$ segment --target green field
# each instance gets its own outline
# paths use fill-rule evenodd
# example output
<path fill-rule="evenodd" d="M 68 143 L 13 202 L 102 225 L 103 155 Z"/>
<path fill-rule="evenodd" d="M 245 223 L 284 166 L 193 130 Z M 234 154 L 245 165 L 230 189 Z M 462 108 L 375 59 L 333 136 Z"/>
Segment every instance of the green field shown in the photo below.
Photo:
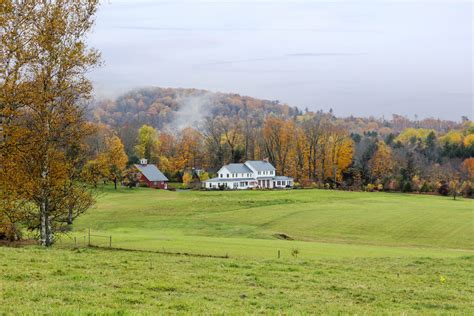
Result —
<path fill-rule="evenodd" d="M 180 191 L 174 192 L 145 189 L 121 189 L 115 192 L 109 187 L 104 187 L 95 207 L 76 221 L 72 233 L 62 237 L 53 250 L 30 247 L 20 249 L 0 248 L 0 313 L 135 313 L 256 313 L 362 313 L 473 314 L 474 289 L 474 200 L 454 200 L 445 197 L 378 193 L 367 193 L 314 190 L 219 192 Z M 91 244 L 107 247 L 110 239 L 94 235 L 112 236 L 113 247 L 150 251 L 125 251 L 101 249 L 73 248 L 73 239 L 81 245 L 89 228 L 92 233 Z M 230 257 L 228 259 L 179 255 L 168 255 L 155 252 L 170 252 Z M 281 240 L 283 234 L 292 240 Z M 297 249 L 298 256 L 291 255 Z"/>
<path fill-rule="evenodd" d="M 77 221 L 74 226 L 78 240 L 90 227 L 93 234 L 112 235 L 114 245 L 118 247 L 189 252 L 237 257 L 271 259 L 277 255 L 278 250 L 286 254 L 293 248 L 299 248 L 301 258 L 338 257 L 397 256 L 401 255 L 428 256 L 445 256 L 474 253 L 473 215 L 474 200 L 453 200 L 443 197 L 397 194 L 347 192 L 318 190 L 216 192 L 183 191 L 175 192 L 144 189 L 136 190 L 123 189 L 116 193 L 106 188 L 96 207 Z M 294 241 L 278 240 L 274 234 L 286 234 Z M 108 244 L 108 239 L 92 238 L 93 243 Z"/>

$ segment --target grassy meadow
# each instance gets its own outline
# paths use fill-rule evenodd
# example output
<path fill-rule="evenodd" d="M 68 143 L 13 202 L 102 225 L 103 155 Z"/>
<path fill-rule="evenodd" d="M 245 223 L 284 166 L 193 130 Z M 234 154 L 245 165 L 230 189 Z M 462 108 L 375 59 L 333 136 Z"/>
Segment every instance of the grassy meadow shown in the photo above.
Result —
<path fill-rule="evenodd" d="M 106 187 L 95 208 L 77 220 L 72 236 L 77 236 L 79 241 L 90 227 L 94 235 L 113 235 L 113 244 L 118 247 L 138 249 L 180 251 L 237 257 L 270 259 L 275 257 L 279 249 L 285 253 L 296 247 L 303 258 L 314 258 L 323 256 L 397 256 L 401 255 L 456 256 L 461 252 L 469 253 L 474 250 L 473 218 L 474 200 L 454 200 L 444 197 L 418 195 L 310 190 L 215 192 L 185 191 L 174 192 L 146 189 L 122 189 L 115 193 L 110 187 Z M 92 242 L 100 245 L 109 243 L 107 239 L 92 238 Z M 290 241 L 276 239 L 275 234 L 284 234 L 294 240 Z M 71 242 L 70 238 L 65 237 L 64 242 Z"/>
<path fill-rule="evenodd" d="M 143 188 L 133 189 L 103 187 L 96 206 L 74 223 L 72 232 L 62 237 L 53 249 L 27 248 L 0 248 L 0 313 L 54 313 L 58 314 L 89 313 L 153 314 L 160 313 L 268 313 L 303 314 L 307 313 L 394 314 L 474 314 L 474 230 L 474 201 L 463 199 L 454 201 L 445 197 L 399 194 L 347 192 L 316 190 L 213 192 L 185 191 L 170 192 Z M 106 247 L 110 240 L 93 235 L 112 236 L 113 247 L 148 251 L 130 251 L 72 247 L 74 236 L 81 245 L 89 228 L 92 232 L 91 244 Z M 162 254 L 157 252 L 175 252 L 230 257 L 220 258 Z"/>

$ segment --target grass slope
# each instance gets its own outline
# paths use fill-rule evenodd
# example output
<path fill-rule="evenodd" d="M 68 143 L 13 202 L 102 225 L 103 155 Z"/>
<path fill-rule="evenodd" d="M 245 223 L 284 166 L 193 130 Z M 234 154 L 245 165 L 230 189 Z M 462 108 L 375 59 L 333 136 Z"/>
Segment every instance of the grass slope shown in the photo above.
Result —
<path fill-rule="evenodd" d="M 293 248 L 299 249 L 303 257 L 308 258 L 325 256 L 336 257 L 342 256 L 355 257 L 380 256 L 456 256 L 474 253 L 474 238 L 472 223 L 474 212 L 474 200 L 454 200 L 444 197 L 398 194 L 345 192 L 316 190 L 269 191 L 213 192 L 198 192 L 188 191 L 174 192 L 145 189 L 121 189 L 116 193 L 107 186 L 96 207 L 78 220 L 74 226 L 76 236 L 81 237 L 88 227 L 97 234 L 112 235 L 114 246 L 138 249 L 163 249 L 171 251 L 185 251 L 252 258 L 274 258 L 279 250 L 288 256 Z M 273 236 L 281 232 L 296 240 L 292 241 L 278 240 Z M 107 245 L 108 239 L 93 238 L 94 243 Z"/>
<path fill-rule="evenodd" d="M 321 313 L 328 314 L 353 313 L 362 314 L 453 314 L 466 315 L 474 313 L 472 277 L 474 273 L 474 257 L 442 258 L 350 258 L 304 260 L 300 259 L 260 260 L 217 259 L 162 255 L 147 253 L 89 249 L 70 250 L 29 248 L 17 249 L 0 247 L 0 314 L 167 314 L 182 313 L 205 314 L 242 314 L 246 313 L 295 314 Z"/>
<path fill-rule="evenodd" d="M 52 249 L 29 247 L 21 249 L 0 248 L 0 314 L 169 314 L 182 313 L 205 314 L 244 314 L 248 313 L 287 314 L 453 314 L 466 315 L 473 314 L 474 240 L 473 227 L 474 201 L 415 195 L 343 192 L 314 190 L 224 192 L 171 192 L 146 189 L 121 189 L 116 192 L 105 186 L 96 207 L 77 220 L 71 233 Z M 147 252 L 68 247 L 73 236 L 82 243 L 84 232 L 89 227 L 94 234 L 112 235 L 114 247 L 223 255 L 228 254 L 230 259 L 169 255 Z M 92 236 L 92 244 L 108 246 L 108 238 Z M 275 233 L 283 233 L 295 239 L 290 241 L 275 238 Z M 295 248 L 301 252 L 296 259 L 290 254 Z M 282 256 L 277 259 L 278 249 Z"/>

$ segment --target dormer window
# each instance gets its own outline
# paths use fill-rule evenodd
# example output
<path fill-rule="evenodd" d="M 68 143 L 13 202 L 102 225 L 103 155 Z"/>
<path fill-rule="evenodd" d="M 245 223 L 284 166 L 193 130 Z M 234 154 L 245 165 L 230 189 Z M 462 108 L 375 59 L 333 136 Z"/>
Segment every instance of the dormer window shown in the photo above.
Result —
<path fill-rule="evenodd" d="M 147 159 L 143 158 L 141 159 L 140 160 L 140 165 L 147 165 Z"/>

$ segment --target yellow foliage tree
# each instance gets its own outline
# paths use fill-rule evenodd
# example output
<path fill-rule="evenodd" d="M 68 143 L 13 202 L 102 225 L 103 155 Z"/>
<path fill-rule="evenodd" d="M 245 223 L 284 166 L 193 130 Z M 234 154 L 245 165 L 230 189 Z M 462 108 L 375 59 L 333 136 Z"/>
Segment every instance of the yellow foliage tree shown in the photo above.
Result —
<path fill-rule="evenodd" d="M 426 140 L 426 139 L 430 133 L 435 132 L 435 131 L 431 129 L 427 129 L 419 128 L 420 129 L 412 128 L 405 128 L 400 134 L 395 140 L 395 141 L 399 141 L 404 144 L 414 143 L 418 140 L 422 140 L 422 141 Z"/>
<path fill-rule="evenodd" d="M 107 142 L 107 148 L 106 152 L 101 154 L 98 158 L 99 164 L 104 172 L 105 175 L 114 182 L 114 188 L 117 189 L 117 183 L 122 177 L 127 165 L 128 158 L 125 152 L 123 144 L 118 136 L 112 136 Z"/>
<path fill-rule="evenodd" d="M 346 130 L 338 126 L 334 126 L 326 131 L 327 136 L 321 139 L 326 142 L 322 145 L 324 157 L 322 167 L 323 168 L 322 173 L 325 176 L 321 179 L 324 181 L 326 177 L 331 177 L 335 183 L 342 181 L 342 173 L 348 168 L 352 161 L 354 146 L 352 139 L 348 135 Z"/>
<path fill-rule="evenodd" d="M 22 220 L 28 228 L 39 230 L 41 245 L 47 246 L 53 245 L 55 232 L 61 231 L 62 227 L 69 221 L 71 204 L 75 207 L 73 218 L 84 211 L 92 204 L 92 197 L 80 184 L 74 171 L 78 169 L 79 159 L 71 159 L 71 152 L 76 156 L 82 156 L 84 152 L 84 142 L 88 134 L 85 111 L 81 104 L 91 96 L 92 86 L 85 76 L 99 61 L 99 54 L 86 46 L 85 37 L 92 27 L 98 2 L 93 0 L 89 1 L 18 1 L 6 0 L 1 2 L 0 34 L 1 48 L 0 68 L 1 72 L 0 89 L 0 114 L 3 136 L 0 142 L 0 169 L 4 170 L 6 159 L 14 158 L 15 168 L 9 169 L 18 173 L 3 175 L 12 181 L 9 186 L 20 184 L 22 189 L 0 187 L 0 194 L 15 192 L 15 201 L 24 203 L 29 206 L 28 216 Z"/>
<path fill-rule="evenodd" d="M 272 164 L 273 162 L 278 173 L 283 174 L 287 173 L 289 170 L 290 155 L 294 140 L 294 122 L 274 117 L 270 117 L 265 120 L 263 128 L 263 137 L 266 155 L 267 154 Z"/>
<path fill-rule="evenodd" d="M 186 172 L 183 176 L 183 184 L 186 184 L 184 185 L 189 186 L 192 182 L 193 178 L 191 174 L 191 173 Z"/>
<path fill-rule="evenodd" d="M 135 151 L 136 155 L 140 158 L 145 158 L 151 163 L 158 163 L 159 150 L 160 144 L 158 134 L 155 128 L 151 126 L 147 125 L 143 125 L 138 132 L 138 140 L 137 138 L 138 143 L 135 147 Z"/>
<path fill-rule="evenodd" d="M 369 166 L 372 178 L 373 181 L 382 179 L 387 176 L 392 172 L 393 166 L 393 161 L 391 149 L 382 141 L 377 142 L 377 149 L 372 157 L 369 161 Z"/>
<path fill-rule="evenodd" d="M 474 134 L 468 134 L 468 135 L 464 137 L 463 143 L 466 148 L 474 147 Z"/>
<path fill-rule="evenodd" d="M 463 142 L 463 136 L 461 132 L 460 131 L 452 130 L 440 138 L 439 140 L 442 145 L 461 145 Z"/>

